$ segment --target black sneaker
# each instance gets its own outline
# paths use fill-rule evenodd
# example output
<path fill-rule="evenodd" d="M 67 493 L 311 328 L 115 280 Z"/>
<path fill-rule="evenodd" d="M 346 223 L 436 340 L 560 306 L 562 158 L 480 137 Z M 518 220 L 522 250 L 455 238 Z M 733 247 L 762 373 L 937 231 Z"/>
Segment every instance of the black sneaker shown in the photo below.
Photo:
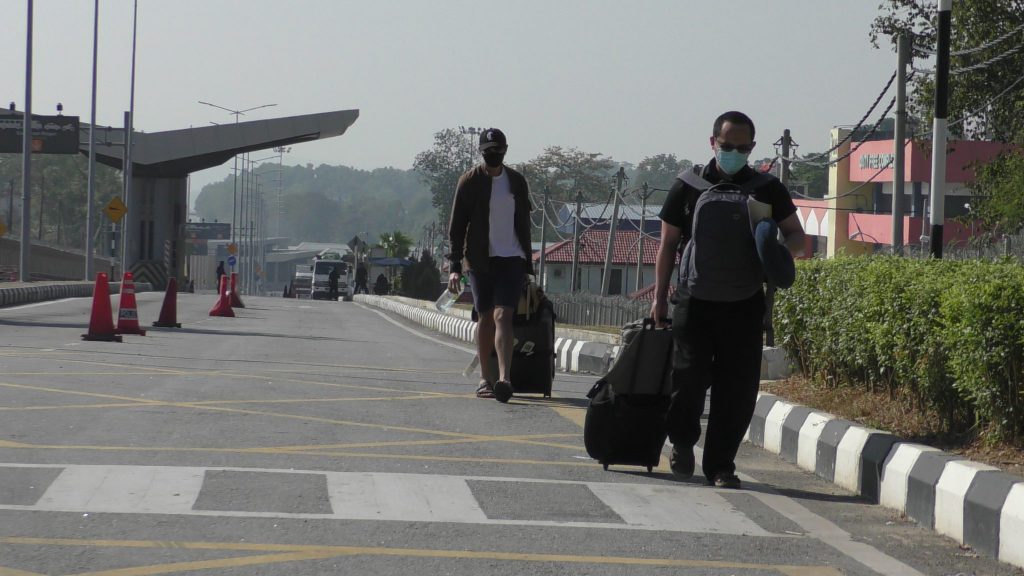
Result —
<path fill-rule="evenodd" d="M 735 474 L 722 472 L 715 475 L 709 483 L 719 488 L 734 489 L 741 489 L 741 481 Z"/>
<path fill-rule="evenodd" d="M 495 382 L 493 390 L 495 398 L 502 403 L 506 403 L 513 397 L 513 390 L 510 382 L 500 381 Z"/>
<path fill-rule="evenodd" d="M 689 478 L 693 476 L 695 465 L 695 459 L 692 448 L 680 451 L 679 447 L 674 445 L 669 458 L 670 468 L 675 475 L 684 478 Z"/>

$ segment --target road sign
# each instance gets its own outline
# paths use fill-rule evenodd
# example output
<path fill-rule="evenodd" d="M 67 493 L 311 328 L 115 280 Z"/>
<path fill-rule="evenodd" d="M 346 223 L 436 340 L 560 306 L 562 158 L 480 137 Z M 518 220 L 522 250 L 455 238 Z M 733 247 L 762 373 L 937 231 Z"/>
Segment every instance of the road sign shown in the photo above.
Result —
<path fill-rule="evenodd" d="M 31 152 L 49 154 L 79 154 L 79 116 L 47 116 L 33 115 L 32 122 Z M 24 126 L 23 116 L 5 115 L 0 120 L 0 153 L 20 153 L 22 149 Z"/>
<path fill-rule="evenodd" d="M 114 196 L 103 210 L 104 212 L 111 221 L 115 223 L 119 222 L 127 212 L 127 207 L 120 198 Z"/>
<path fill-rule="evenodd" d="M 237 261 L 237 260 L 234 255 L 230 255 L 232 256 L 229 256 L 227 261 L 229 265 L 230 266 L 234 267 Z"/>
<path fill-rule="evenodd" d="M 227 250 L 229 254 L 233 255 L 237 253 L 238 251 L 238 247 L 236 243 L 231 243 L 227 246 Z"/>

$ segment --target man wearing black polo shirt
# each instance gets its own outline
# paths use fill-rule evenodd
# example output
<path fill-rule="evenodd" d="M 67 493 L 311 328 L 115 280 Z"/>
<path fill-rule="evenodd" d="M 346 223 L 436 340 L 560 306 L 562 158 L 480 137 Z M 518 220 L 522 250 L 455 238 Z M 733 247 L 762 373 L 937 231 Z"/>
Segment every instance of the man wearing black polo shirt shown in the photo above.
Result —
<path fill-rule="evenodd" d="M 735 456 L 752 417 L 759 387 L 765 298 L 763 289 L 758 288 L 751 295 L 696 298 L 690 292 L 699 292 L 700 276 L 677 285 L 672 322 L 675 345 L 673 364 L 673 395 L 667 418 L 669 437 L 674 446 L 670 459 L 671 468 L 678 476 L 689 477 L 694 473 L 695 461 L 693 449 L 701 433 L 700 418 L 703 412 L 707 390 L 711 388 L 711 403 L 701 468 L 710 485 L 727 488 L 740 488 L 740 481 L 735 472 Z M 656 264 L 656 287 L 651 313 L 656 322 L 665 323 L 669 283 L 675 266 L 677 249 L 691 240 L 695 206 L 701 191 L 677 178 L 659 215 L 662 220 L 661 239 Z M 746 163 L 754 145 L 755 128 L 750 118 L 741 112 L 731 111 L 719 116 L 714 123 L 710 144 L 715 156 L 699 173 L 710 184 L 729 182 L 740 186 L 758 176 Z M 751 191 L 754 199 L 768 205 L 791 253 L 798 257 L 803 251 L 804 233 L 786 186 L 773 177 L 760 177 L 763 181 Z"/>

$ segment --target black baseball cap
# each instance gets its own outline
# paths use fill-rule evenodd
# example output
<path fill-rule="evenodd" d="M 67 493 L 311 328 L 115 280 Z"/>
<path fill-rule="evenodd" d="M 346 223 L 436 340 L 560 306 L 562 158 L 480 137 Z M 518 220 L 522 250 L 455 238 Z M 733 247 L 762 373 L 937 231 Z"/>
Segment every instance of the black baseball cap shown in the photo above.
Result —
<path fill-rule="evenodd" d="M 501 130 L 494 128 L 489 128 L 480 132 L 479 146 L 479 150 L 483 152 L 493 148 L 498 148 L 503 149 L 507 148 L 507 143 L 505 135 Z"/>

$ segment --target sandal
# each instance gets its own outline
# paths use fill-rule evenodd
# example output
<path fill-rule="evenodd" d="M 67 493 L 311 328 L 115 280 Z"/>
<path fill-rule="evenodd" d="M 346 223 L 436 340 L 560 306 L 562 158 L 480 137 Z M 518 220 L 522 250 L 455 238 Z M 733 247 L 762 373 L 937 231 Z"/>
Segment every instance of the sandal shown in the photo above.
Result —
<path fill-rule="evenodd" d="M 513 397 L 513 390 L 510 382 L 498 380 L 494 385 L 492 398 L 494 396 L 500 403 L 506 403 Z"/>
<path fill-rule="evenodd" d="M 481 380 L 480 384 L 476 390 L 476 396 L 479 398 L 495 398 L 494 391 L 494 386 L 489 382 L 485 380 Z"/>

